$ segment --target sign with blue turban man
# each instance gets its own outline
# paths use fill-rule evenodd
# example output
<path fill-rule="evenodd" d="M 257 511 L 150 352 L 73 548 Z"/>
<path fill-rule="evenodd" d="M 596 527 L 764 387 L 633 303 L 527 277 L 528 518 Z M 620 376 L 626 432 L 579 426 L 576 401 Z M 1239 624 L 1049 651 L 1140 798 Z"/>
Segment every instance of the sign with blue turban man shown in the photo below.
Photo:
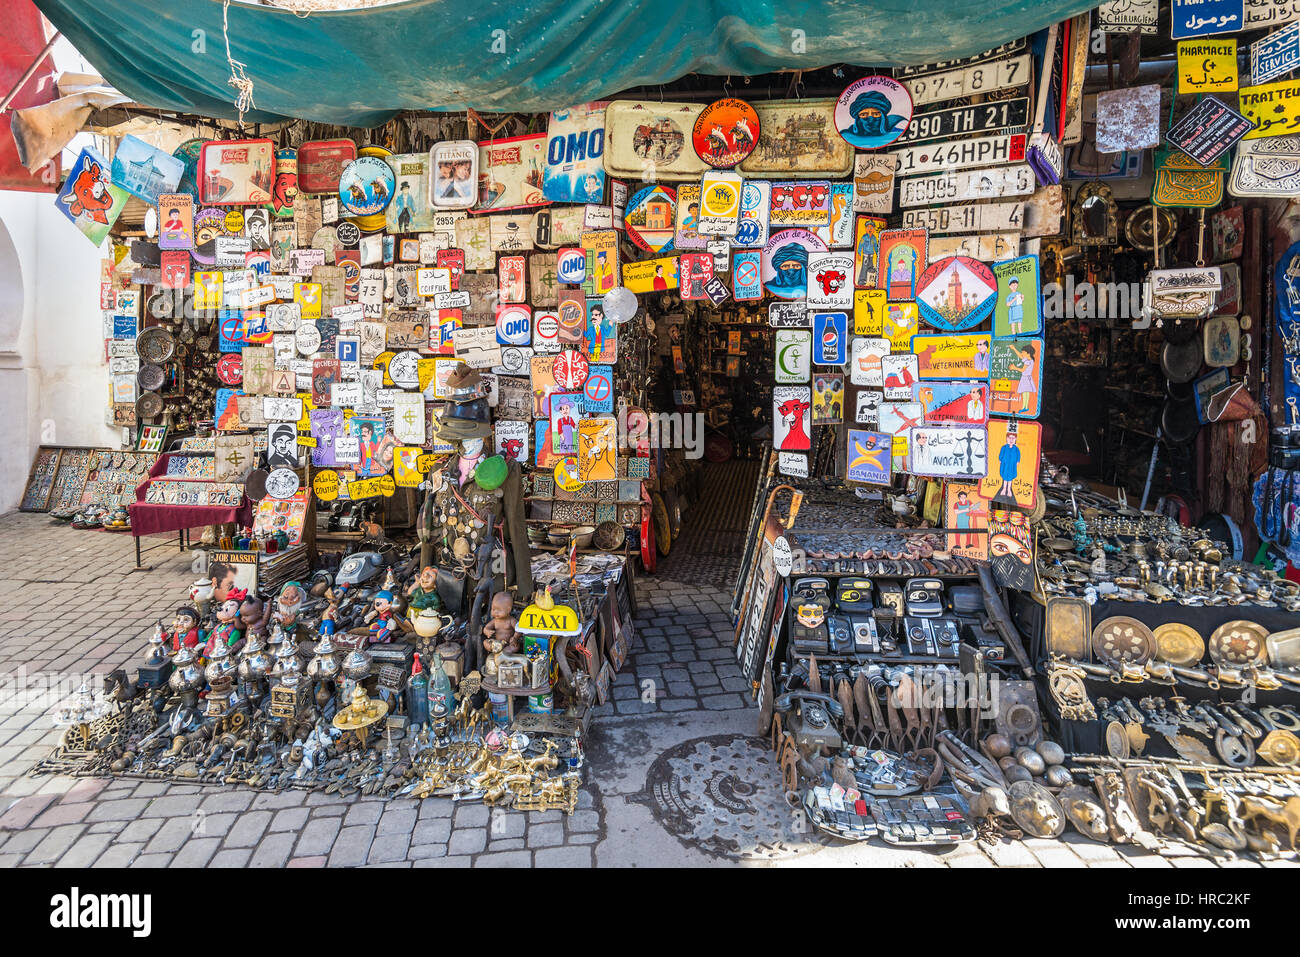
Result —
<path fill-rule="evenodd" d="M 913 107 L 910 95 L 903 85 L 889 77 L 869 76 L 850 84 L 839 97 L 835 110 L 835 124 L 842 137 L 857 149 L 876 149 L 894 142 L 905 132 L 912 117 Z"/>
<path fill-rule="evenodd" d="M 778 232 L 771 237 L 764 249 L 762 259 L 764 287 L 773 295 L 785 299 L 804 299 L 807 294 L 807 265 L 810 251 L 825 252 L 827 246 L 813 233 L 805 229 L 793 228 Z"/>

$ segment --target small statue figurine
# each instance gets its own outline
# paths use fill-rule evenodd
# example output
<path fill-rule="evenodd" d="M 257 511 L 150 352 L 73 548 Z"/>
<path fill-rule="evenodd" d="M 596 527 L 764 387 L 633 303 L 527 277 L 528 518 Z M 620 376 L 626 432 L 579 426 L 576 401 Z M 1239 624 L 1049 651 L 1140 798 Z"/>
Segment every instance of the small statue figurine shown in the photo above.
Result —
<path fill-rule="evenodd" d="M 199 643 L 199 635 L 198 626 L 200 619 L 200 614 L 194 606 L 181 606 L 176 609 L 170 632 L 164 632 L 164 637 L 170 640 L 173 652 L 178 651 L 182 645 L 193 648 Z"/>
<path fill-rule="evenodd" d="M 255 634 L 265 635 L 269 609 L 265 605 L 262 600 L 250 594 L 242 601 L 240 609 L 240 619 L 245 637 L 250 637 Z"/>
<path fill-rule="evenodd" d="M 511 614 L 513 610 L 513 598 L 508 592 L 500 591 L 492 597 L 490 605 L 490 620 L 483 627 L 483 648 L 490 654 L 484 666 L 485 673 L 490 676 L 495 676 L 497 672 L 497 656 L 503 652 L 514 653 L 518 651 L 520 646 L 519 640 Z"/>
<path fill-rule="evenodd" d="M 234 649 L 241 641 L 242 635 L 239 620 L 240 605 L 248 593 L 242 589 L 232 589 L 228 597 L 218 608 L 216 612 L 217 624 L 209 634 L 202 656 L 209 659 L 219 640 Z"/>
<path fill-rule="evenodd" d="M 378 592 L 374 598 L 372 611 L 366 615 L 366 620 L 369 624 L 371 644 L 391 641 L 395 632 L 406 632 L 409 626 L 394 606 L 394 593 L 386 589 Z"/>
<path fill-rule="evenodd" d="M 436 590 L 437 574 L 436 568 L 430 565 L 423 568 L 414 582 L 407 588 L 406 592 L 409 608 L 421 611 L 431 608 L 437 611 L 441 610 L 441 599 Z"/>

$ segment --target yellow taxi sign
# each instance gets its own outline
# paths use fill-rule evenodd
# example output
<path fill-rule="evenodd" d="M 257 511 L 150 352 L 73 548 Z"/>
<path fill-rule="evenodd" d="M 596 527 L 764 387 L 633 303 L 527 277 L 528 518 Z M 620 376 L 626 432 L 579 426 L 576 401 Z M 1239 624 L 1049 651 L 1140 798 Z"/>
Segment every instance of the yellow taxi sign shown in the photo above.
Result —
<path fill-rule="evenodd" d="M 521 612 L 516 626 L 519 631 L 536 635 L 561 636 L 575 636 L 581 633 L 581 622 L 576 612 L 570 607 L 557 604 L 550 608 L 544 608 L 532 603 Z"/>

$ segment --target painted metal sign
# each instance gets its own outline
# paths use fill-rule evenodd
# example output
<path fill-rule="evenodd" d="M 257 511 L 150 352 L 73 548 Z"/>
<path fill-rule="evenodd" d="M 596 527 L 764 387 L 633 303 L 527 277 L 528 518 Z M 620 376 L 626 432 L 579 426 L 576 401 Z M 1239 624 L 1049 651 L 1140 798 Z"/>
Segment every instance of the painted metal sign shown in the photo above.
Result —
<path fill-rule="evenodd" d="M 794 329 L 778 329 L 775 334 L 775 381 L 780 384 L 796 385 L 809 383 L 811 375 L 812 345 L 812 333 L 806 330 Z"/>
<path fill-rule="evenodd" d="M 952 257 L 932 263 L 919 278 L 917 299 L 923 319 L 937 328 L 949 331 L 959 331 L 972 327 L 985 319 L 992 313 L 996 298 L 997 284 L 991 271 L 984 263 L 965 257 Z"/>
<path fill-rule="evenodd" d="M 950 108 L 915 115 L 905 133 L 896 141 L 900 144 L 920 143 L 962 135 L 992 131 L 1023 128 L 1027 124 L 1029 113 L 1029 100 L 1026 96 L 1011 99 Z"/>
<path fill-rule="evenodd" d="M 1171 25 L 1171 35 L 1174 40 L 1194 37 L 1237 32 L 1241 31 L 1245 24 L 1244 0 L 1172 0 Z"/>
<path fill-rule="evenodd" d="M 1238 88 L 1237 42 L 1234 37 L 1209 40 L 1191 40 L 1179 41 L 1177 49 L 1177 88 L 1179 93 L 1230 92 Z"/>
<path fill-rule="evenodd" d="M 1242 197 L 1258 196 L 1287 197 L 1300 194 L 1300 135 L 1244 141 L 1237 150 L 1227 189 L 1233 196 Z"/>
<path fill-rule="evenodd" d="M 1293 133 L 1300 128 L 1300 80 L 1288 80 L 1257 86 L 1243 87 L 1239 93 L 1239 108 L 1246 118 L 1255 124 L 1254 129 L 1245 134 L 1245 140 L 1281 136 Z"/>
<path fill-rule="evenodd" d="M 1136 31 L 1143 35 L 1156 35 L 1158 31 L 1159 7 L 1158 0 L 1108 0 L 1096 10 L 1097 26 L 1101 31 L 1108 33 L 1126 33 Z"/>
<path fill-rule="evenodd" d="M 904 83 L 917 107 L 932 103 L 1019 86 L 1029 82 L 1031 70 L 1031 56 L 1026 53 L 1016 57 L 908 79 Z"/>
<path fill-rule="evenodd" d="M 987 467 L 987 433 L 983 427 L 938 427 L 912 428 L 910 436 L 910 470 L 913 474 L 947 478 L 983 478 Z"/>
<path fill-rule="evenodd" d="M 741 203 L 736 233 L 730 238 L 731 245 L 738 248 L 761 249 L 768 239 L 769 218 L 771 197 L 771 183 L 764 181 L 745 181 L 741 191 Z"/>
<path fill-rule="evenodd" d="M 905 210 L 903 217 L 903 228 L 926 228 L 935 233 L 1005 232 L 1019 230 L 1023 220 L 1023 202 L 1018 202 L 987 204 L 970 204 Z"/>
<path fill-rule="evenodd" d="M 1277 32 L 1254 43 L 1250 46 L 1251 82 L 1255 84 L 1263 84 L 1292 72 L 1300 67 L 1300 20 Z"/>
<path fill-rule="evenodd" d="M 1250 133 L 1254 125 L 1253 121 L 1236 112 L 1213 95 L 1206 95 L 1180 121 L 1167 131 L 1165 139 L 1203 166 L 1210 166 L 1242 138 Z"/>
<path fill-rule="evenodd" d="M 903 177 L 964 169 L 1024 162 L 1026 156 L 1027 134 L 999 135 L 904 148 L 893 153 L 897 161 L 896 175 Z"/>

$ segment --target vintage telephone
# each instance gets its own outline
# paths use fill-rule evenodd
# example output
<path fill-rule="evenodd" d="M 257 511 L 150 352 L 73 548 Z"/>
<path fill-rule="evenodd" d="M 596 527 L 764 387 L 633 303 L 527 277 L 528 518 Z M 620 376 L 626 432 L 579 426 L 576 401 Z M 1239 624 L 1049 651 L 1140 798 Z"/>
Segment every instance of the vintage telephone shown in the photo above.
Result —
<path fill-rule="evenodd" d="M 774 711 L 784 716 L 784 727 L 794 738 L 797 746 L 804 755 L 821 754 L 824 747 L 837 752 L 843 744 L 838 727 L 844 716 L 844 709 L 839 703 L 828 695 L 809 691 L 792 691 L 782 695 L 774 701 Z"/>

